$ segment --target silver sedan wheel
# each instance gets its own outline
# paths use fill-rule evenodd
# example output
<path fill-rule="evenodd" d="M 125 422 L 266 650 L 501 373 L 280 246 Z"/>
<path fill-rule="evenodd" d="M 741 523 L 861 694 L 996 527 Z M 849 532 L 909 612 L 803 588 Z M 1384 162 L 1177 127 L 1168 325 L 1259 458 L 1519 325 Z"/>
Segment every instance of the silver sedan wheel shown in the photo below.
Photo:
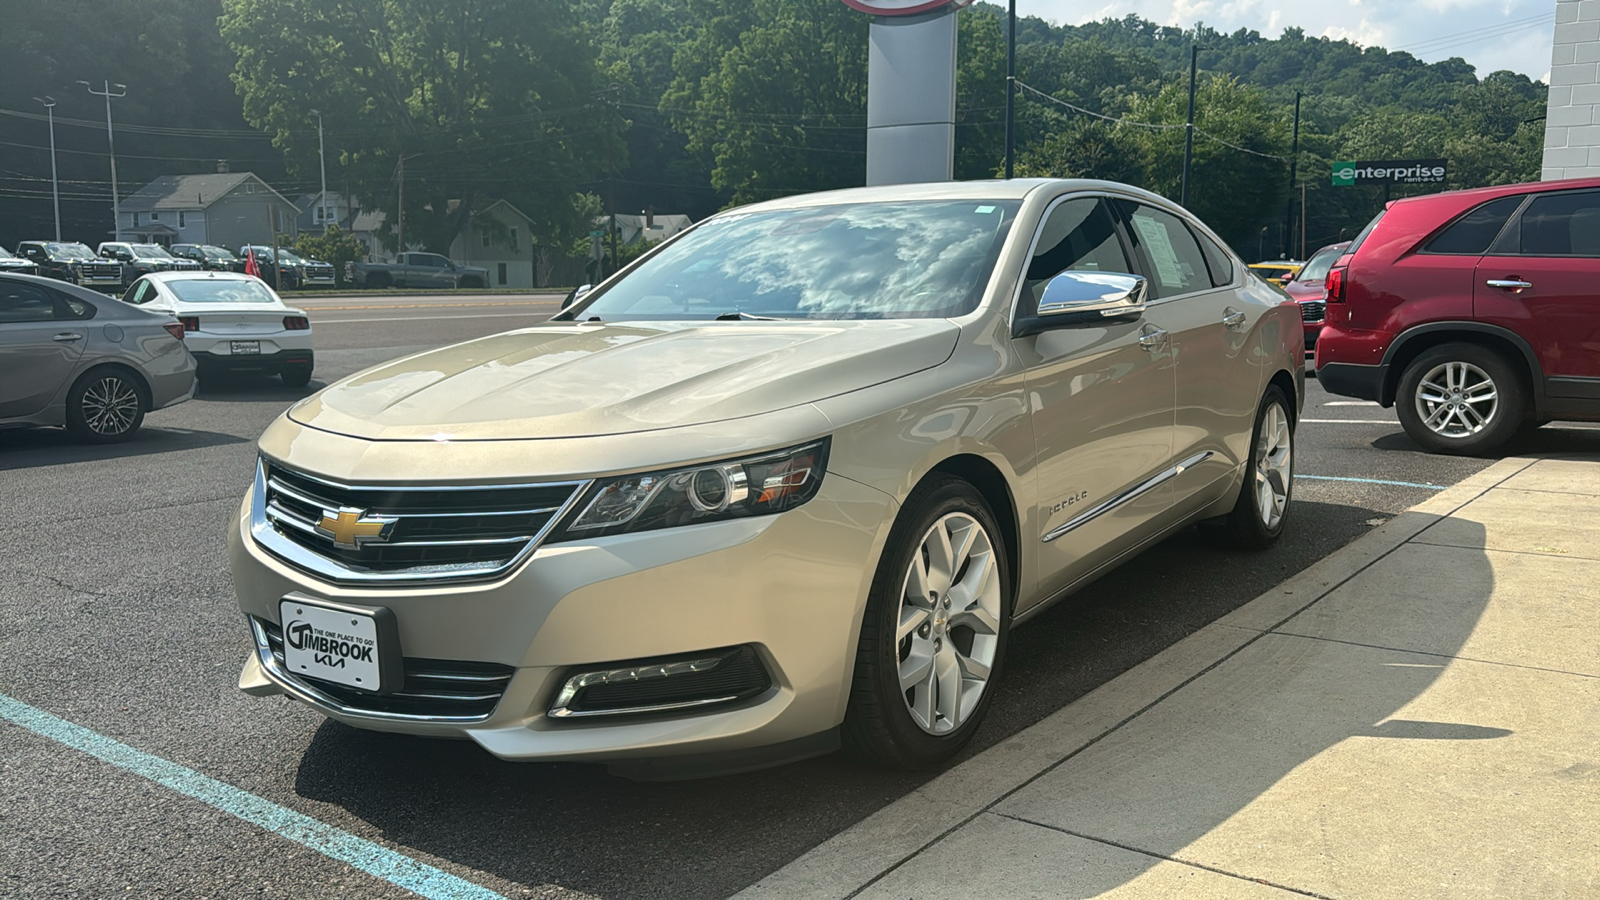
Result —
<path fill-rule="evenodd" d="M 1427 372 L 1418 383 L 1414 400 L 1419 417 L 1423 425 L 1439 436 L 1458 439 L 1478 434 L 1492 423 L 1499 408 L 1498 392 L 1492 378 L 1478 366 L 1463 361 L 1450 361 L 1436 366 Z"/>
<path fill-rule="evenodd" d="M 1292 448 L 1292 434 L 1287 413 L 1281 405 L 1274 402 L 1267 409 L 1262 419 L 1254 455 L 1254 475 L 1258 514 L 1268 530 L 1275 529 L 1281 521 L 1288 502 L 1293 463 Z"/>
<path fill-rule="evenodd" d="M 897 626 L 900 689 L 913 720 L 928 734 L 944 735 L 960 727 L 977 708 L 987 686 L 998 649 L 1002 594 L 994 544 L 980 523 L 970 515 L 958 512 L 945 515 L 929 529 L 913 557 L 903 583 Z"/>
<path fill-rule="evenodd" d="M 111 436 L 123 434 L 131 428 L 139 412 L 140 400 L 137 392 L 125 379 L 109 374 L 98 379 L 85 390 L 81 404 L 84 421 L 88 428 L 97 434 Z"/>

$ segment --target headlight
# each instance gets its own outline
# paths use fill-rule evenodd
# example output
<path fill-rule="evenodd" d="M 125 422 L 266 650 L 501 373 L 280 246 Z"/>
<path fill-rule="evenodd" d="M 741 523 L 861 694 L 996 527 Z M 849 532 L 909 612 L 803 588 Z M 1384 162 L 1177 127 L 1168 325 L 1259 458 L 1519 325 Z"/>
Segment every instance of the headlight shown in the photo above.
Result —
<path fill-rule="evenodd" d="M 814 497 L 824 476 L 830 442 L 827 438 L 796 447 L 752 457 L 659 472 L 597 480 L 576 508 L 580 511 L 564 523 L 550 541 L 571 540 L 776 513 L 797 507 Z"/>

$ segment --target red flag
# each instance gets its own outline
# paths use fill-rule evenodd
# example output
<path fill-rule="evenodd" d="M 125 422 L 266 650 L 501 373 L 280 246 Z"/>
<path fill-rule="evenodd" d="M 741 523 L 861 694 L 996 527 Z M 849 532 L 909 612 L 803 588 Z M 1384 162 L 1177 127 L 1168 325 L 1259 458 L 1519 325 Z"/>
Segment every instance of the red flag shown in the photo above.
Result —
<path fill-rule="evenodd" d="M 260 268 L 256 260 L 256 257 L 252 246 L 247 252 L 247 257 L 245 269 L 245 273 L 260 278 L 261 276 Z"/>

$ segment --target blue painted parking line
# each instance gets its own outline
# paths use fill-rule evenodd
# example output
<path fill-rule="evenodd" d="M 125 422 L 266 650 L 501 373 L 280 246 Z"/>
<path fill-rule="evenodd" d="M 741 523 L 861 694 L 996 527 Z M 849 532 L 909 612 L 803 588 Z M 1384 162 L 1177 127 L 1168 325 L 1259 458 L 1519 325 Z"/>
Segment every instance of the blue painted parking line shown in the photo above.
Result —
<path fill-rule="evenodd" d="M 187 768 L 136 749 L 0 693 L 0 716 L 37 734 L 148 779 L 187 796 L 431 900 L 504 900 L 502 895 L 367 840 Z"/>
<path fill-rule="evenodd" d="M 1434 484 L 1350 477 L 1330 476 L 1321 476 L 1296 474 L 1294 479 L 1349 482 L 1414 488 L 1430 490 L 1444 490 L 1447 486 Z"/>

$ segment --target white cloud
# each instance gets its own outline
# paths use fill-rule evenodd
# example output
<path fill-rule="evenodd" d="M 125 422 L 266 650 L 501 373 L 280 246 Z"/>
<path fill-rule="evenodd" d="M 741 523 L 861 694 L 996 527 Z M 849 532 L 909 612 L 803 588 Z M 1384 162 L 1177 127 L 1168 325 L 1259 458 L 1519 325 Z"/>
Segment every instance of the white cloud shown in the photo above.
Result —
<path fill-rule="evenodd" d="M 1459 56 L 1475 66 L 1480 76 L 1504 68 L 1542 79 L 1550 69 L 1555 0 L 1339 0 L 1289 5 L 1271 0 L 1137 0 L 1091 8 L 1077 0 L 1018 0 L 1018 14 L 1038 16 L 1065 25 L 1135 14 L 1160 24 L 1190 27 L 1198 21 L 1222 31 L 1252 28 L 1273 39 L 1286 27 L 1300 27 L 1309 34 L 1347 38 L 1365 46 L 1380 45 L 1392 50 L 1405 50 L 1430 63 Z"/>

